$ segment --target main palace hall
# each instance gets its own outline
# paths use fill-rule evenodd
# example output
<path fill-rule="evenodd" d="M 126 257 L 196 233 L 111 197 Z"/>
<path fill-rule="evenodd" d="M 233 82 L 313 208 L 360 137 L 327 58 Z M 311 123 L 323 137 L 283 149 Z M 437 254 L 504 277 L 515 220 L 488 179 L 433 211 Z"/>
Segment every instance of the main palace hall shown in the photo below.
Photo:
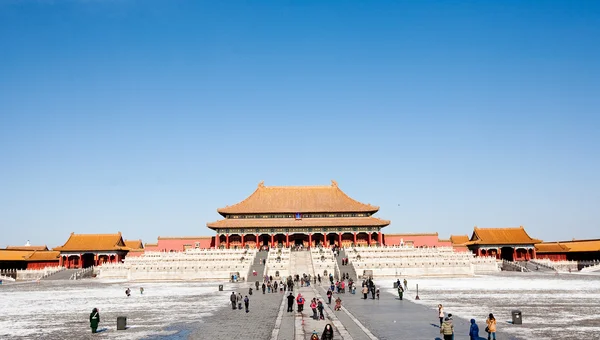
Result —
<path fill-rule="evenodd" d="M 286 246 L 302 245 L 306 247 L 339 245 L 339 246 L 383 244 L 382 228 L 389 225 L 390 221 L 380 219 L 372 216 L 378 211 L 379 207 L 359 202 L 351 198 L 340 189 L 334 180 L 329 186 L 278 186 L 266 187 L 262 181 L 253 193 L 241 202 L 216 210 L 225 218 L 215 222 L 207 223 L 208 227 L 216 232 L 215 246 L 229 248 L 235 247 Z"/>

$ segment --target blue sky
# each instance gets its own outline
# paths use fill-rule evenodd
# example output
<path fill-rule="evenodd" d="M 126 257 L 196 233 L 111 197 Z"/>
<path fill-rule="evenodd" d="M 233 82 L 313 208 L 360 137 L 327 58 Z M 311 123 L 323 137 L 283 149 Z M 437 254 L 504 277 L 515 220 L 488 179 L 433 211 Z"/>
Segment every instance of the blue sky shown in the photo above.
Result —
<path fill-rule="evenodd" d="M 487 227 L 524 226 L 532 236 L 546 240 L 600 237 L 600 43 L 600 3 L 591 1 L 333 1 L 0 1 L 0 246 L 26 243 L 61 245 L 71 233 L 123 232 L 125 238 L 154 242 L 157 236 L 210 235 L 205 223 L 219 219 L 216 209 L 245 199 L 263 179 L 266 185 L 328 185 L 333 178 L 354 199 L 381 206 L 378 216 L 392 221 L 386 232 L 439 232 L 441 237 L 472 232 L 473 226 Z"/>

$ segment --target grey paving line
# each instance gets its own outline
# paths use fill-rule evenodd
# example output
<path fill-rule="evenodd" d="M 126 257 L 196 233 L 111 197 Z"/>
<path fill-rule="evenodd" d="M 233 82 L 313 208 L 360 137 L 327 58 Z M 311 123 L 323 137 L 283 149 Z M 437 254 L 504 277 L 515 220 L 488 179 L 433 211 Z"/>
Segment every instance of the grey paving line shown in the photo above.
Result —
<path fill-rule="evenodd" d="M 281 303 L 277 318 L 275 324 L 275 326 L 272 332 L 271 336 L 271 340 L 278 340 L 279 332 L 281 326 L 283 315 L 283 311 L 285 306 L 286 298 L 285 294 L 283 294 L 282 303 Z"/>

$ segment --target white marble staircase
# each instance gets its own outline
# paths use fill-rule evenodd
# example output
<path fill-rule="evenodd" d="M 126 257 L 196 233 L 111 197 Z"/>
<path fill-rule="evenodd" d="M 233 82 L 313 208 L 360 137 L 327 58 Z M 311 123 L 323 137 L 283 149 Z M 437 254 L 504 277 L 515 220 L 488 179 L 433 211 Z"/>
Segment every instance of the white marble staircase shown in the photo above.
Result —
<path fill-rule="evenodd" d="M 314 277 L 315 275 L 312 263 L 312 259 L 310 251 L 306 251 L 295 251 L 291 252 L 290 260 L 290 274 L 295 275 L 297 274 L 301 276 L 304 274 Z"/>

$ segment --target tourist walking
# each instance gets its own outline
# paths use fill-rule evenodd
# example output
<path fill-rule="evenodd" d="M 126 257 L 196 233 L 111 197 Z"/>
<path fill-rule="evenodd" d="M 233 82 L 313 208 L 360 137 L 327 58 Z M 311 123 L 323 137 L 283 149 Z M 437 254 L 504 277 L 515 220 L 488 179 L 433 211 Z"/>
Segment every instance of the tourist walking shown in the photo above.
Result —
<path fill-rule="evenodd" d="M 245 312 L 248 313 L 249 311 L 249 300 L 248 296 L 245 296 L 243 301 L 244 301 L 245 308 Z"/>
<path fill-rule="evenodd" d="M 144 289 L 143 287 L 140 287 L 140 294 L 143 295 Z"/>
<path fill-rule="evenodd" d="M 403 294 L 404 290 L 400 284 L 398 287 L 398 289 L 399 299 L 402 300 L 403 300 Z"/>
<path fill-rule="evenodd" d="M 97 308 L 93 308 L 89 318 L 90 320 L 90 325 L 92 333 L 97 333 L 97 330 L 100 320 L 99 312 Z"/>
<path fill-rule="evenodd" d="M 298 312 L 302 313 L 304 304 L 305 301 L 301 294 L 299 293 L 297 297 L 296 302 L 298 306 Z"/>
<path fill-rule="evenodd" d="M 380 297 L 380 290 L 378 287 L 376 290 L 376 297 L 378 301 Z"/>
<path fill-rule="evenodd" d="M 447 317 L 446 317 L 443 322 L 440 328 L 440 334 L 444 335 L 444 340 L 452 340 L 453 336 L 454 329 L 452 321 Z"/>
<path fill-rule="evenodd" d="M 311 336 L 310 340 L 319 340 L 318 334 L 315 329 L 314 331 L 313 329 L 313 332 Z"/>
<path fill-rule="evenodd" d="M 487 327 L 486 326 L 486 331 L 488 334 L 488 340 L 496 340 L 496 320 L 492 313 L 490 313 L 489 316 L 486 321 Z"/>
<path fill-rule="evenodd" d="M 249 291 L 248 294 L 251 295 L 253 294 L 253 290 L 252 287 L 249 287 Z"/>
<path fill-rule="evenodd" d="M 333 293 L 331 289 L 329 291 L 328 289 L 327 296 L 328 300 L 328 304 L 331 304 L 332 295 Z"/>
<path fill-rule="evenodd" d="M 259 285 L 260 285 L 259 281 L 255 281 L 255 289 L 258 290 L 259 289 Z"/>
<path fill-rule="evenodd" d="M 321 300 L 318 300 L 317 307 L 317 308 L 319 312 L 319 319 L 321 320 L 325 320 L 324 313 L 324 306 Z"/>
<path fill-rule="evenodd" d="M 469 332 L 470 340 L 479 340 L 479 328 L 477 324 L 475 319 L 471 319 L 470 322 L 470 328 Z"/>
<path fill-rule="evenodd" d="M 404 284 L 404 289 L 407 290 L 408 290 L 407 279 L 405 278 L 403 282 Z"/>
<path fill-rule="evenodd" d="M 325 327 L 321 337 L 321 340 L 333 340 L 333 335 L 334 337 L 333 330 L 331 324 L 327 324 Z"/>
<path fill-rule="evenodd" d="M 316 320 L 318 319 L 317 310 L 317 305 L 316 300 L 314 297 L 311 301 L 310 308 L 312 309 L 313 313 L 312 319 Z"/>
<path fill-rule="evenodd" d="M 295 299 L 295 297 L 292 292 L 290 292 L 287 298 L 288 301 L 288 305 L 287 312 L 293 312 L 293 306 Z"/>
<path fill-rule="evenodd" d="M 438 304 L 438 315 L 440 322 L 440 327 L 441 327 L 444 320 L 444 313 L 442 304 Z"/>
<path fill-rule="evenodd" d="M 232 309 L 235 310 L 236 308 L 237 298 L 235 292 L 232 292 L 231 296 L 230 297 L 230 301 L 232 305 Z"/>
<path fill-rule="evenodd" d="M 236 298 L 237 298 L 238 307 L 241 311 L 242 307 L 243 298 L 241 294 L 241 293 L 238 293 Z"/>
<path fill-rule="evenodd" d="M 366 285 L 364 287 L 363 285 L 362 292 L 364 296 L 364 299 L 367 299 L 368 298 L 368 294 L 369 290 Z"/>
<path fill-rule="evenodd" d="M 126 296 L 129 297 L 131 293 L 130 289 L 128 287 L 125 292 Z"/>
<path fill-rule="evenodd" d="M 264 295 L 266 290 L 266 285 L 263 281 L 262 287 L 262 291 Z"/>

